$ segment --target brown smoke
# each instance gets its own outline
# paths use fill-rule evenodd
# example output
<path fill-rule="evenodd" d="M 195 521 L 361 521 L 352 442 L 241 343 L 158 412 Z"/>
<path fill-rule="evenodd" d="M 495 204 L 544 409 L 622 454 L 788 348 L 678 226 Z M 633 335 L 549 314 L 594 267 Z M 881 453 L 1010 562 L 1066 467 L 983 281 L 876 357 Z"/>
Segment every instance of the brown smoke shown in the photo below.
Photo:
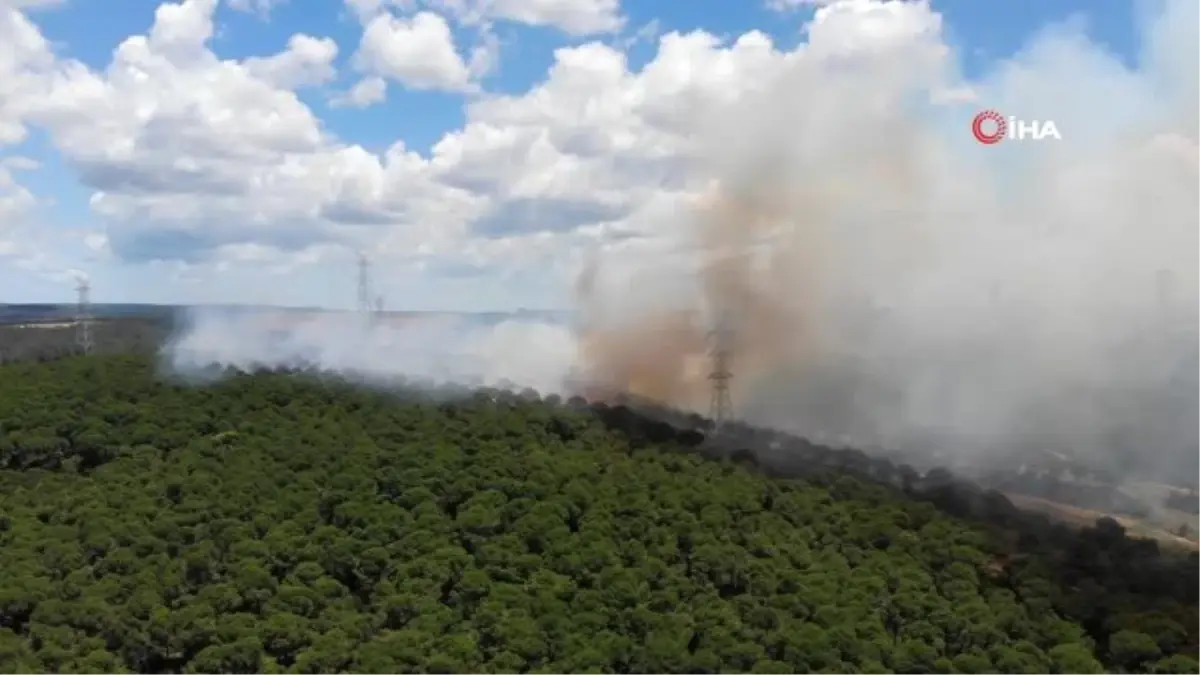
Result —
<path fill-rule="evenodd" d="M 735 399 L 785 371 L 790 379 L 802 376 L 839 346 L 847 304 L 856 308 L 879 291 L 867 288 L 867 277 L 901 283 L 921 267 L 931 248 L 921 224 L 927 220 L 929 167 L 923 160 L 924 137 L 920 123 L 901 112 L 874 84 L 856 91 L 844 78 L 829 82 L 818 63 L 799 62 L 766 79 L 726 106 L 717 106 L 703 124 L 690 178 L 709 182 L 708 195 L 680 216 L 688 221 L 679 247 L 695 255 L 697 296 L 680 307 L 674 297 L 649 318 L 584 330 L 581 353 L 586 375 L 612 389 L 656 398 L 672 404 L 703 409 L 710 387 L 705 356 L 717 317 L 731 332 Z M 579 305 L 586 309 L 594 300 L 596 268 L 591 266 L 577 287 Z M 831 85 L 854 106 L 822 108 L 820 96 L 807 96 L 799 92 L 827 91 Z M 888 71 L 892 63 L 873 66 Z"/>
<path fill-rule="evenodd" d="M 619 325 L 593 325 L 582 330 L 581 351 L 589 395 L 605 397 L 625 392 L 683 407 L 702 407 L 709 394 L 710 358 L 718 324 L 729 332 L 725 345 L 734 356 L 736 394 L 738 378 L 753 380 L 759 373 L 800 361 L 805 343 L 803 306 L 814 284 L 819 260 L 816 236 L 798 235 L 780 191 L 764 179 L 748 189 L 723 186 L 684 215 L 692 224 L 690 245 L 696 249 L 699 296 L 687 306 L 664 307 L 645 317 Z M 597 271 L 596 263 L 586 266 L 575 288 L 581 307 L 592 304 Z"/>
<path fill-rule="evenodd" d="M 920 173 L 910 126 L 902 122 L 874 123 L 885 132 L 845 150 L 842 168 L 826 172 L 814 171 L 778 155 L 778 144 L 766 139 L 730 160 L 726 148 L 715 149 L 711 167 L 702 173 L 722 175 L 708 194 L 680 216 L 688 220 L 681 247 L 695 256 L 698 293 L 688 304 L 661 307 L 656 313 L 617 325 L 589 326 L 582 331 L 581 352 L 586 380 L 593 389 L 649 397 L 677 406 L 704 410 L 711 388 L 709 351 L 713 346 L 710 334 L 719 323 L 730 331 L 735 398 L 776 373 L 800 378 L 838 338 L 818 330 L 831 300 L 857 282 L 840 266 L 865 250 L 873 257 L 887 250 L 879 265 L 898 265 L 897 276 L 916 265 L 928 248 L 919 226 L 921 204 Z M 586 267 L 576 286 L 577 300 L 586 313 L 596 294 L 597 262 Z M 855 198 L 855 187 L 864 184 L 879 186 L 870 204 Z M 846 237 L 873 237 L 874 247 L 846 243 Z M 868 222 L 856 235 L 846 222 Z"/>

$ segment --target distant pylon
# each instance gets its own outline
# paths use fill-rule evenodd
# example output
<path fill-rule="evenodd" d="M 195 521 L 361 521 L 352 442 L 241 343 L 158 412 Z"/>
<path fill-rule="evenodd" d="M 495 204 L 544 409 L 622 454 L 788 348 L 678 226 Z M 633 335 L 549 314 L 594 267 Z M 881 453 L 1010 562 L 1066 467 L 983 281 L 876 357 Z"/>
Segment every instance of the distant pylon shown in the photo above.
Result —
<path fill-rule="evenodd" d="M 358 311 L 369 318 L 374 318 L 382 309 L 383 300 L 381 296 L 376 296 L 373 291 L 374 287 L 371 271 L 371 263 L 365 254 L 360 254 L 358 277 Z"/>
<path fill-rule="evenodd" d="M 383 311 L 384 299 L 382 295 L 373 295 L 373 285 L 371 275 L 370 262 L 365 253 L 359 253 L 358 274 L 357 303 L 359 312 L 372 321 L 376 320 Z"/>
<path fill-rule="evenodd" d="M 75 320 L 76 328 L 76 342 L 84 354 L 90 354 L 93 348 L 92 327 L 92 320 L 90 306 L 90 283 L 85 279 L 81 279 L 76 287 L 77 295 L 77 304 Z"/>
<path fill-rule="evenodd" d="M 365 254 L 360 253 L 358 265 L 358 308 L 360 312 L 367 314 L 371 313 L 372 309 L 370 274 L 370 262 Z"/>
<path fill-rule="evenodd" d="M 725 316 L 720 316 L 717 321 L 716 325 L 709 335 L 712 369 L 708 377 L 712 383 L 710 415 L 716 429 L 719 429 L 733 417 L 733 409 L 729 386 L 730 381 L 733 377 L 731 370 L 732 344 L 732 332 Z"/>

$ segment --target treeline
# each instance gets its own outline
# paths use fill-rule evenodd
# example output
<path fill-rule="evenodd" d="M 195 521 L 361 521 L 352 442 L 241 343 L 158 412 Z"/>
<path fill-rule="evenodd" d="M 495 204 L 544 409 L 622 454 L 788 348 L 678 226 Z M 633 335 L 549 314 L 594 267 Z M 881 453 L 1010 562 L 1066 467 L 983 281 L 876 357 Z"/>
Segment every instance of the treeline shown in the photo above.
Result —
<path fill-rule="evenodd" d="M 100 356 L 0 366 L 0 628 L 0 670 L 7 672 L 1010 672 L 1197 672 L 1197 560 L 1129 537 L 1109 518 L 1078 533 L 1022 514 L 995 493 L 973 489 L 943 471 L 923 475 L 902 466 L 776 436 L 759 453 L 736 426 L 714 435 L 687 415 L 491 391 L 443 396 L 364 389 L 335 378 L 293 373 L 232 374 L 203 388 L 161 379 L 151 358 Z"/>

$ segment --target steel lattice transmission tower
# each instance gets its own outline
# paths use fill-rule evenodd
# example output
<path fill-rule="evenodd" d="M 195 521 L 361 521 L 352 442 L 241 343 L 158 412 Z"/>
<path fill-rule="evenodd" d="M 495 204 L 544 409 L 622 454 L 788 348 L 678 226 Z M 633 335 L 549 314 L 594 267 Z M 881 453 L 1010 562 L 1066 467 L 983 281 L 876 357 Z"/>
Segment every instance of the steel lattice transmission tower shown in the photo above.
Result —
<path fill-rule="evenodd" d="M 93 348 L 92 321 L 90 302 L 90 283 L 85 279 L 81 279 L 76 287 L 77 297 L 77 303 L 75 319 L 76 333 L 76 341 L 83 354 L 90 354 Z"/>
<path fill-rule="evenodd" d="M 384 300 L 383 295 L 373 295 L 373 287 L 370 262 L 365 253 L 360 253 L 358 264 L 358 280 L 357 297 L 358 311 L 373 322 L 383 312 Z"/>
<path fill-rule="evenodd" d="M 370 262 L 365 254 L 360 253 L 358 264 L 358 307 L 359 311 L 365 314 L 370 314 L 373 309 L 371 294 Z"/>
<path fill-rule="evenodd" d="M 709 333 L 710 353 L 712 368 L 708 378 L 712 383 L 710 413 L 715 429 L 718 430 L 733 417 L 733 408 L 729 385 L 733 377 L 731 369 L 733 333 L 727 317 L 723 315 L 718 318 L 714 329 Z"/>

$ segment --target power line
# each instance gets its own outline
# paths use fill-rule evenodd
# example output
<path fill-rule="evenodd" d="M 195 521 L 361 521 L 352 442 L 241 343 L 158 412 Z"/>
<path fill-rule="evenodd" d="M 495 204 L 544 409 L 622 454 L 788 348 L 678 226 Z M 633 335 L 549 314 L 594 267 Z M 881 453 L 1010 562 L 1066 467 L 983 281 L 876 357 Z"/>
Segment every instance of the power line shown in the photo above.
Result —
<path fill-rule="evenodd" d="M 90 283 L 85 279 L 81 279 L 76 287 L 77 295 L 77 303 L 75 320 L 76 332 L 76 342 L 84 354 L 89 354 L 93 351 L 92 318 L 90 304 Z"/>

